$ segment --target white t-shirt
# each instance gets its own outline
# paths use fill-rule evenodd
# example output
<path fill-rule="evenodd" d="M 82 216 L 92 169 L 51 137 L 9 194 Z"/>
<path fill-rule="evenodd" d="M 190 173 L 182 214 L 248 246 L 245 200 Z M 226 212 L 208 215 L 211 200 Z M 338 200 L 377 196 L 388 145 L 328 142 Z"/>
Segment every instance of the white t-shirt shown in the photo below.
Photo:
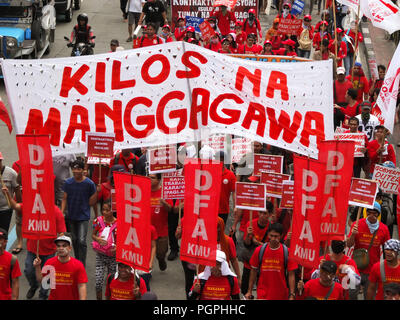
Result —
<path fill-rule="evenodd" d="M 369 121 L 364 125 L 362 121 L 361 114 L 360 114 L 356 116 L 359 120 L 359 125 L 358 130 L 365 133 L 366 134 L 369 141 L 375 140 L 374 139 L 374 131 L 376 126 L 380 125 L 380 123 L 379 119 L 375 116 L 371 114 L 370 115 Z"/>
<path fill-rule="evenodd" d="M 147 1 L 143 0 L 130 0 L 129 3 L 129 7 L 128 12 L 142 13 L 142 5 L 143 4 Z"/>
<path fill-rule="evenodd" d="M 17 179 L 17 173 L 11 168 L 7 166 L 6 165 L 3 173 L 2 176 L 3 181 L 5 185 L 8 189 L 12 196 L 15 190 L 18 186 Z M 4 192 L 1 192 L 0 197 L 0 209 L 1 211 L 8 210 L 9 208 L 7 200 L 3 193 Z"/>

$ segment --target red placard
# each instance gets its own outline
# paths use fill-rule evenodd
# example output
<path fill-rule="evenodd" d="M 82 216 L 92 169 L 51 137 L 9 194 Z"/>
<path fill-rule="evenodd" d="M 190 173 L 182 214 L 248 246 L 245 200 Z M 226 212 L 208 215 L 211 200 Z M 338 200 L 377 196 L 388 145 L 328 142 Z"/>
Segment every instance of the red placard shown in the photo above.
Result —
<path fill-rule="evenodd" d="M 282 198 L 283 188 L 283 181 L 288 180 L 290 179 L 290 175 L 276 173 L 266 172 L 262 172 L 261 175 L 261 180 L 260 182 L 266 185 L 266 194 L 268 197 L 281 198 Z"/>
<path fill-rule="evenodd" d="M 287 209 L 293 209 L 294 203 L 294 181 L 292 180 L 285 180 L 287 181 L 283 181 L 282 189 L 282 198 L 280 204 L 280 208 Z"/>
<path fill-rule="evenodd" d="M 50 140 L 48 135 L 17 135 L 16 138 L 18 149 L 21 168 L 21 177 L 24 190 L 23 195 L 24 213 L 22 219 L 22 235 L 24 238 L 37 240 L 47 238 L 56 238 L 56 227 L 54 209 L 54 178 L 52 156 L 50 145 Z"/>
<path fill-rule="evenodd" d="M 254 168 L 253 175 L 256 175 L 261 176 L 261 172 L 267 172 L 282 173 L 283 169 L 283 156 L 271 155 L 258 154 L 254 154 Z"/>
<path fill-rule="evenodd" d="M 352 178 L 352 182 L 349 194 L 349 205 L 357 206 L 361 207 L 370 208 L 372 209 L 375 201 L 376 195 L 378 191 L 378 182 L 376 181 L 358 178 Z"/>
<path fill-rule="evenodd" d="M 355 141 L 335 141 L 323 141 L 320 143 L 319 158 L 320 162 L 326 163 L 326 177 L 324 189 L 324 194 L 322 200 L 323 207 L 321 219 L 321 240 L 327 240 L 336 238 L 343 239 L 345 232 L 348 208 L 348 200 L 351 183 L 351 179 L 353 174 L 354 149 Z"/>
<path fill-rule="evenodd" d="M 365 147 L 365 134 L 363 133 L 334 133 L 334 138 L 338 140 L 347 140 L 354 141 L 355 143 L 354 157 L 363 157 L 366 155 L 360 150 Z"/>
<path fill-rule="evenodd" d="M 214 29 L 211 27 L 210 23 L 206 20 L 199 24 L 199 26 L 203 40 L 206 41 L 207 41 L 216 33 Z"/>
<path fill-rule="evenodd" d="M 113 134 L 103 133 L 89 133 L 89 131 L 86 135 L 87 147 L 87 157 L 106 158 L 112 158 L 114 155 L 114 144 L 115 138 Z"/>
<path fill-rule="evenodd" d="M 152 174 L 168 172 L 175 171 L 177 162 L 177 151 L 176 146 L 169 146 L 165 148 L 150 149 L 148 150 L 149 168 L 149 173 Z"/>
<path fill-rule="evenodd" d="M 180 256 L 181 260 L 191 263 L 214 266 L 216 262 L 217 238 L 217 221 L 219 205 L 219 199 L 221 186 L 222 166 L 222 162 L 194 159 L 186 159 L 184 168 L 185 174 L 185 209 L 182 227 L 182 234 Z"/>
<path fill-rule="evenodd" d="M 142 176 L 118 172 L 114 172 L 114 176 L 118 217 L 117 240 L 116 260 L 131 266 L 132 268 L 142 270 L 148 273 L 151 253 L 151 234 L 150 230 L 151 216 L 150 205 L 151 183 L 149 178 Z"/>
<path fill-rule="evenodd" d="M 235 199 L 235 208 L 242 209 L 258 211 L 266 211 L 266 188 L 265 184 L 256 184 L 252 183 L 236 182 L 235 189 L 236 196 Z"/>
<path fill-rule="evenodd" d="M 236 6 L 237 0 L 215 0 L 213 6 L 213 7 L 224 6 L 228 7 L 228 8 L 232 9 Z"/>
<path fill-rule="evenodd" d="M 301 30 L 302 22 L 302 20 L 300 19 L 285 19 L 281 18 L 278 27 L 278 33 L 292 35 L 299 35 L 299 31 Z"/>
<path fill-rule="evenodd" d="M 294 203 L 292 227 L 292 233 L 290 257 L 299 264 L 305 267 L 312 268 L 317 268 L 319 264 L 320 232 L 323 190 L 325 182 L 325 173 L 326 163 L 294 155 L 294 188 L 295 192 Z"/>

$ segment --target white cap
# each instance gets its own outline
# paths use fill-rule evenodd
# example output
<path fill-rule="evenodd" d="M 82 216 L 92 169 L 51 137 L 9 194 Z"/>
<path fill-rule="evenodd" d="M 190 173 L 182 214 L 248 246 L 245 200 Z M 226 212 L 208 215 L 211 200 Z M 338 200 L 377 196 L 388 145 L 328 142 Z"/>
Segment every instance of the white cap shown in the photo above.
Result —
<path fill-rule="evenodd" d="M 72 243 L 72 242 L 70 237 L 64 235 L 62 236 L 57 237 L 54 241 L 56 243 L 58 241 L 64 241 L 68 242 L 71 247 Z"/>
<path fill-rule="evenodd" d="M 345 68 L 343 67 L 338 67 L 337 70 L 337 74 L 345 74 Z"/>
<path fill-rule="evenodd" d="M 225 261 L 226 261 L 226 256 L 224 252 L 220 250 L 217 250 L 216 255 L 216 261 L 221 262 L 221 263 Z"/>

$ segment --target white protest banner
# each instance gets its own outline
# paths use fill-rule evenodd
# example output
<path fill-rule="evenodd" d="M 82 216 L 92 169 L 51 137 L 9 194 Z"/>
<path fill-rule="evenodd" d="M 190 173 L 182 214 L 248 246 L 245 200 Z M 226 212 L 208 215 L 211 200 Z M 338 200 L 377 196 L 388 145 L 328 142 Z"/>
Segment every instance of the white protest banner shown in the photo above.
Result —
<path fill-rule="evenodd" d="M 390 168 L 379 165 L 376 164 L 374 168 L 372 179 L 373 180 L 377 181 L 381 190 L 386 193 L 397 194 L 398 194 L 399 188 L 400 172 L 400 168 Z"/>
<path fill-rule="evenodd" d="M 234 138 L 232 139 L 231 152 L 231 162 L 234 163 L 239 163 L 242 158 L 247 154 L 248 154 L 252 151 L 251 140 L 252 139 L 242 138 L 238 137 L 240 138 Z"/>
<path fill-rule="evenodd" d="M 177 150 L 176 145 L 171 145 L 173 146 L 168 146 L 160 148 L 156 148 L 148 149 L 149 169 L 149 174 L 153 174 L 160 173 L 176 171 L 177 157 Z"/>
<path fill-rule="evenodd" d="M 347 140 L 354 141 L 355 143 L 354 157 L 363 157 L 366 155 L 360 150 L 365 147 L 365 134 L 363 133 L 341 133 L 339 134 L 335 133 L 333 137 L 337 140 Z"/>
<path fill-rule="evenodd" d="M 86 145 L 86 132 L 107 132 L 115 134 L 115 148 L 149 147 L 201 140 L 203 136 L 216 133 L 233 134 L 316 158 L 320 141 L 333 139 L 333 114 L 332 69 L 330 61 L 313 61 L 293 64 L 256 62 L 230 57 L 186 42 L 172 42 L 144 48 L 87 56 L 39 60 L 2 60 L 2 68 L 16 133 L 37 134 L 50 134 L 53 155 L 84 152 Z"/>
<path fill-rule="evenodd" d="M 376 181 L 358 178 L 352 178 L 352 182 L 349 194 L 349 205 L 357 206 L 361 207 L 370 208 L 374 208 L 374 203 L 378 189 L 378 184 Z"/>
<path fill-rule="evenodd" d="M 373 26 L 384 29 L 391 34 L 396 31 L 400 29 L 400 9 L 390 0 L 362 0 L 360 3 L 360 12 L 365 16 L 371 20 Z"/>
<path fill-rule="evenodd" d="M 383 125 L 393 133 L 394 125 L 395 113 L 400 80 L 400 46 L 399 44 L 393 56 L 385 76 L 379 95 L 377 99 L 376 104 L 379 108 L 381 113 L 379 118 L 384 120 Z"/>
<path fill-rule="evenodd" d="M 225 146 L 226 136 L 222 134 L 214 134 L 207 138 L 202 140 L 201 142 L 202 146 L 205 146 L 206 145 L 213 149 L 215 153 L 216 152 L 221 150 L 225 150 Z"/>

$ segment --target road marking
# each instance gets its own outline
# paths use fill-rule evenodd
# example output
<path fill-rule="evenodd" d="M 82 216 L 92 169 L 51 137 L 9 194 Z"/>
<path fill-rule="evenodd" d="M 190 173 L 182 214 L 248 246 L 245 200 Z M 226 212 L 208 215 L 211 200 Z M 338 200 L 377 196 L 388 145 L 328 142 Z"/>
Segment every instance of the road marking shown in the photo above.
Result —
<path fill-rule="evenodd" d="M 10 249 L 13 245 L 17 238 L 16 231 L 16 229 L 15 224 L 11 231 L 8 235 L 8 240 L 7 244 L 6 251 L 10 251 Z"/>

